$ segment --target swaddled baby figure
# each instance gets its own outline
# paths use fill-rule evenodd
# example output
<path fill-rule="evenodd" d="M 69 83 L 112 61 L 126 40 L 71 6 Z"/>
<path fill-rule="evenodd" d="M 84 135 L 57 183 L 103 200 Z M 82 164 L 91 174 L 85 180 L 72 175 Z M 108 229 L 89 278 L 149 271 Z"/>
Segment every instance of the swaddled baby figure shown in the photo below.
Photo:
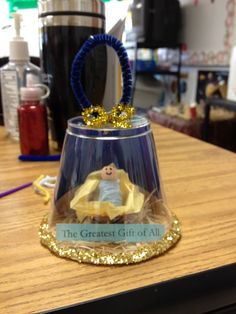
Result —
<path fill-rule="evenodd" d="M 121 169 L 117 169 L 115 165 L 112 163 L 96 171 L 89 173 L 84 183 L 77 188 L 70 203 L 70 208 L 76 211 L 77 218 L 80 223 L 85 221 L 92 221 L 105 220 L 112 221 L 118 217 L 123 217 L 126 215 L 138 213 L 142 210 L 144 202 L 144 194 L 140 191 L 138 186 L 132 183 L 129 178 L 128 173 Z"/>
<path fill-rule="evenodd" d="M 109 165 L 104 167 L 103 167 L 101 171 L 101 179 L 99 185 L 99 201 L 104 202 L 110 202 L 116 206 L 121 206 L 122 204 L 122 199 L 120 185 L 120 179 L 119 181 L 117 170 L 113 163 Z"/>

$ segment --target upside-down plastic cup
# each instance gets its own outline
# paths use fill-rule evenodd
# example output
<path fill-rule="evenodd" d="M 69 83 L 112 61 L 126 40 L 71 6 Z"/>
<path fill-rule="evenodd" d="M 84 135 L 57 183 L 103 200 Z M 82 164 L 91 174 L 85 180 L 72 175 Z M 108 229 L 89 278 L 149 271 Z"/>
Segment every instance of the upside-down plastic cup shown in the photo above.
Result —
<path fill-rule="evenodd" d="M 129 128 L 115 128 L 109 124 L 98 127 L 86 125 L 82 117 L 76 117 L 69 120 L 66 133 L 51 213 L 43 219 L 40 229 L 41 242 L 57 255 L 81 262 L 109 265 L 137 263 L 158 255 L 169 249 L 179 240 L 181 232 L 178 219 L 167 207 L 161 180 L 155 145 L 149 122 L 145 117 L 134 115 L 131 120 Z"/>

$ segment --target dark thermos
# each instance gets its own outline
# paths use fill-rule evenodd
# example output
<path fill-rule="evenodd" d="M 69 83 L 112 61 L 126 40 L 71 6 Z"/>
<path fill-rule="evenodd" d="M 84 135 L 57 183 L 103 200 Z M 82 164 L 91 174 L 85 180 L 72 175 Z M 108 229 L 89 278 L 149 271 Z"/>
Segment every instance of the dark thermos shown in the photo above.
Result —
<path fill-rule="evenodd" d="M 70 84 L 70 74 L 72 61 L 83 43 L 92 35 L 105 32 L 105 26 L 104 3 L 98 0 L 38 0 L 39 11 L 40 31 L 41 65 L 44 73 L 45 83 L 47 83 L 50 89 L 50 96 L 48 100 L 49 116 L 49 125 L 52 132 L 52 139 L 57 142 L 60 148 L 62 145 L 63 141 L 68 119 L 81 114 L 81 108 L 76 102 Z M 92 104 L 101 104 L 103 100 L 106 80 L 106 46 L 99 46 L 90 53 L 86 60 L 81 79 L 85 92 Z"/>

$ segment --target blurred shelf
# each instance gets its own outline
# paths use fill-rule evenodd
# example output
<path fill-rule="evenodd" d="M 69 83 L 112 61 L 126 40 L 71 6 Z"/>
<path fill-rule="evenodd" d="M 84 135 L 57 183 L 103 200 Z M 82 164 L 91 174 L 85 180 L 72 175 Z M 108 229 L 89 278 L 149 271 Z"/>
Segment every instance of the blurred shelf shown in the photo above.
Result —
<path fill-rule="evenodd" d="M 153 71 L 144 70 L 138 71 L 140 70 L 136 70 L 136 74 L 147 75 L 163 75 L 178 76 L 179 74 L 179 72 L 177 71 L 161 70 L 151 70 Z"/>
<path fill-rule="evenodd" d="M 137 41 L 133 40 L 135 41 L 128 41 L 125 43 L 125 47 L 128 49 L 137 47 L 139 49 L 159 49 L 161 48 L 174 49 L 182 47 L 180 43 L 173 44 L 161 42 L 156 43 L 142 42 Z"/>
<path fill-rule="evenodd" d="M 127 41 L 125 44 L 126 49 L 133 49 L 134 51 L 134 59 L 132 63 L 133 67 L 133 82 L 132 103 L 133 103 L 134 96 L 136 85 L 136 79 L 138 75 L 162 75 L 175 76 L 177 79 L 177 99 L 176 99 L 178 103 L 181 103 L 181 94 L 180 79 L 181 73 L 182 51 L 182 45 L 180 44 L 172 45 L 172 46 L 167 43 L 156 43 L 152 45 L 147 43 L 148 42 L 137 42 Z M 178 50 L 178 61 L 176 65 L 177 70 L 174 71 L 173 68 L 169 70 L 154 69 L 149 71 L 145 70 L 141 70 L 141 71 L 137 69 L 138 54 L 138 50 L 141 48 L 154 49 L 162 48 L 173 49 Z"/>

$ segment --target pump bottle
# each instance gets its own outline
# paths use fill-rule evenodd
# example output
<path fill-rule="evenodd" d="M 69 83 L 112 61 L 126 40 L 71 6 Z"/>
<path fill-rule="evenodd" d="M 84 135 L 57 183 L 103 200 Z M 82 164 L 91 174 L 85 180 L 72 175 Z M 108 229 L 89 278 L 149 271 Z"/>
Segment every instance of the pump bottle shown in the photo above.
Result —
<path fill-rule="evenodd" d="M 2 95 L 3 115 L 5 128 L 8 135 L 15 140 L 19 140 L 19 133 L 18 122 L 17 109 L 19 108 L 20 100 L 20 88 L 26 85 L 27 75 L 29 74 L 34 77 L 34 81 L 39 83 L 42 81 L 40 68 L 39 68 L 28 61 L 31 59 L 29 57 L 28 44 L 20 35 L 20 30 L 22 18 L 21 14 L 15 13 L 14 17 L 15 37 L 10 41 L 9 50 L 9 63 L 2 68 L 1 69 L 1 87 Z"/>

